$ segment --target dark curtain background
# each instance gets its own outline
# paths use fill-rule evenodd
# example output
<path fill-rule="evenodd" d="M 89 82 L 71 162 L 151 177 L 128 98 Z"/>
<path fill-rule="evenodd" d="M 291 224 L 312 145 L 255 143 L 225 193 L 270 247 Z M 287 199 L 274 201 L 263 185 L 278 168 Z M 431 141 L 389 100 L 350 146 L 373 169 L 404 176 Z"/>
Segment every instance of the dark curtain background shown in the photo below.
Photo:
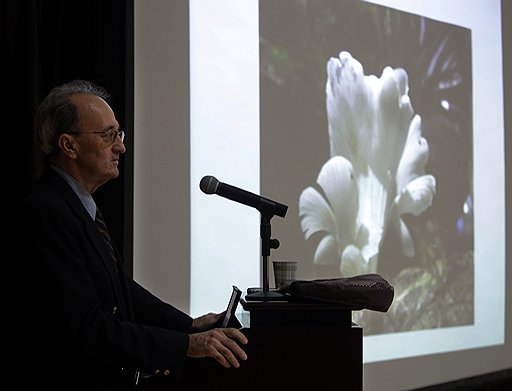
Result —
<path fill-rule="evenodd" d="M 133 127 L 133 0 L 89 0 L 85 1 L 55 0 L 0 0 L 0 25 L 1 31 L 0 74 L 8 89 L 4 89 L 2 132 L 6 137 L 3 144 L 4 156 L 9 156 L 4 167 L 8 179 L 4 178 L 3 190 L 15 203 L 25 194 L 39 174 L 40 162 L 34 149 L 32 121 L 37 105 L 52 87 L 74 79 L 86 79 L 106 87 L 112 95 L 112 106 L 123 129 L 127 132 L 126 140 L 127 151 L 122 159 L 120 177 L 105 184 L 94 196 L 104 212 L 112 235 L 124 257 L 128 270 L 132 269 Z"/>
<path fill-rule="evenodd" d="M 0 146 L 3 152 L 3 173 L 2 184 L 4 220 L 8 229 L 14 205 L 26 194 L 39 174 L 40 163 L 33 144 L 33 119 L 36 107 L 52 87 L 78 78 L 89 80 L 107 88 L 112 96 L 112 107 L 121 126 L 127 133 L 125 141 L 127 150 L 122 159 L 119 177 L 100 188 L 94 196 L 105 215 L 112 235 L 123 255 L 127 270 L 132 274 L 133 258 L 132 241 L 133 177 L 133 0 L 0 0 L 0 66 L 2 101 L 0 123 L 3 139 Z M 10 347 L 17 341 L 12 341 L 5 323 L 11 296 L 17 294 L 16 289 L 8 289 L 7 277 L 2 273 L 2 345 L 8 359 Z M 12 238 L 9 234 L 3 242 L 10 256 L 2 255 L 4 262 L 24 262 L 16 257 L 15 248 L 23 245 L 23 238 Z"/>

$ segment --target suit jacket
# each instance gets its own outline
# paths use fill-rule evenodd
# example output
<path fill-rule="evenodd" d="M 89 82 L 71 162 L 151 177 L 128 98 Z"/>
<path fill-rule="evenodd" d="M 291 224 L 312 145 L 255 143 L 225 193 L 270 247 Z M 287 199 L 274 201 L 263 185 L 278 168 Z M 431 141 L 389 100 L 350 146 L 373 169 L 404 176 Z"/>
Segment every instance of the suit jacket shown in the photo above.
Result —
<path fill-rule="evenodd" d="M 9 322 L 13 355 L 12 360 L 13 388 L 28 389 L 35 384 L 40 388 L 75 390 L 83 389 L 94 390 L 126 389 L 120 383 L 127 373 L 137 370 L 148 373 L 167 373 L 169 378 L 178 378 L 188 347 L 188 335 L 193 319 L 178 309 L 160 300 L 128 276 L 121 265 L 117 268 L 94 222 L 73 190 L 57 172 L 48 168 L 21 205 L 16 234 L 21 240 L 22 245 L 16 248 L 15 257 L 11 258 L 8 277 L 11 284 L 10 290 L 13 297 Z"/>

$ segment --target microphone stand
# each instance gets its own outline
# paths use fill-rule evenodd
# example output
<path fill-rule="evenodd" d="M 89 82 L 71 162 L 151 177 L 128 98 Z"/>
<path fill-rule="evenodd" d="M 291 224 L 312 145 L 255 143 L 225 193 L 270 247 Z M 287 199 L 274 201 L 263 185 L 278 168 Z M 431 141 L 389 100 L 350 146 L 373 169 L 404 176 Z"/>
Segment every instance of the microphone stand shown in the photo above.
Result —
<path fill-rule="evenodd" d="M 245 296 L 246 300 L 253 301 L 281 301 L 285 300 L 285 295 L 279 292 L 269 291 L 268 262 L 271 248 L 277 249 L 281 243 L 276 239 L 271 239 L 271 226 L 270 221 L 274 214 L 266 213 L 262 211 L 261 214 L 260 233 L 262 249 L 263 285 L 263 290 L 251 293 Z"/>

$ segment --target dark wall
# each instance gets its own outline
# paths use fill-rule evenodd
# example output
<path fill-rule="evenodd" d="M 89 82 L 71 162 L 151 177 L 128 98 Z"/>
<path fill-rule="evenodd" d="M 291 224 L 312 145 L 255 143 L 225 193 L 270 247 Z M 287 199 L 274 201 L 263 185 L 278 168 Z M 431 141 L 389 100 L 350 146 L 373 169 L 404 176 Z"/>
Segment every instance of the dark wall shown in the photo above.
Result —
<path fill-rule="evenodd" d="M 112 95 L 112 106 L 123 129 L 127 132 L 126 140 L 127 151 L 122 159 L 119 177 L 107 183 L 96 192 L 95 197 L 104 212 L 112 235 L 123 254 L 128 270 L 132 270 L 132 230 L 133 168 L 133 0 L 89 0 L 85 1 L 53 0 L 1 0 L 0 5 L 1 53 L 0 72 L 7 88 L 4 97 L 9 103 L 3 107 L 3 123 L 8 125 L 2 130 L 7 136 L 3 151 L 14 157 L 6 167 L 8 178 L 3 183 L 14 203 L 27 192 L 39 173 L 40 165 L 33 148 L 32 120 L 37 105 L 52 87 L 74 79 L 86 79 L 106 87 Z"/>

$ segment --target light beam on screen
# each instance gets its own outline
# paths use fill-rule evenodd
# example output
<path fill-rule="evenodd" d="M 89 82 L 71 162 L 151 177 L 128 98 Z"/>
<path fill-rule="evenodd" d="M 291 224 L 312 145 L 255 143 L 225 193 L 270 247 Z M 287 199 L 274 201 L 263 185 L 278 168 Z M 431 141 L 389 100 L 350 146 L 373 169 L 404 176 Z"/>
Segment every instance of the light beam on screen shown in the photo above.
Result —
<path fill-rule="evenodd" d="M 225 1 L 191 0 L 189 8 L 190 14 L 190 62 L 191 196 L 191 287 L 190 314 L 196 316 L 207 312 L 224 310 L 233 284 L 243 290 L 251 286 L 260 286 L 260 259 L 259 214 L 257 210 L 214 195 L 206 195 L 199 190 L 200 179 L 206 175 L 215 176 L 218 180 L 259 194 L 259 91 L 258 28 L 258 2 L 254 0 L 248 1 L 231 0 Z"/>

